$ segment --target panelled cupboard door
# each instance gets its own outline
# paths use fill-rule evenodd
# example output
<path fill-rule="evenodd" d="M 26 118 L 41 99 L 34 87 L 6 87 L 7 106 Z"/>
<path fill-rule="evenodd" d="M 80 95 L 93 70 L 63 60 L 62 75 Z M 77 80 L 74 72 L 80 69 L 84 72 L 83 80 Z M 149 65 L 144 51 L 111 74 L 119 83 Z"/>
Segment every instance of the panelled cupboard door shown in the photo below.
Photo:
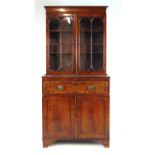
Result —
<path fill-rule="evenodd" d="M 105 118 L 106 106 L 105 108 L 104 96 L 78 96 L 77 99 L 76 112 L 77 110 L 77 137 L 80 138 L 105 138 Z"/>
<path fill-rule="evenodd" d="M 70 96 L 49 96 L 43 98 L 43 132 L 44 138 L 63 138 L 67 137 L 68 138 L 72 138 L 74 135 L 74 97 Z"/>
<path fill-rule="evenodd" d="M 75 70 L 75 55 L 74 53 L 75 37 L 74 33 L 75 31 L 74 27 L 75 23 L 75 19 L 73 14 L 69 14 L 65 15 L 66 14 L 58 15 L 59 14 L 51 16 L 53 15 L 47 17 L 47 69 L 48 73 L 57 74 L 73 74 Z"/>

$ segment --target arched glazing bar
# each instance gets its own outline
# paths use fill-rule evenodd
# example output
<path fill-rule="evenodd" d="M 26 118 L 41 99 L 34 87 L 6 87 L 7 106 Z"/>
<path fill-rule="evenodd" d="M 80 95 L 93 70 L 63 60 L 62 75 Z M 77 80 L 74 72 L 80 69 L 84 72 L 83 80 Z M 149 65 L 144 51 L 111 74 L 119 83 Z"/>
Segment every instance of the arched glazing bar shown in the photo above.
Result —
<path fill-rule="evenodd" d="M 94 19 L 93 17 L 92 24 L 92 60 L 93 58 L 92 63 L 93 68 L 95 71 L 99 71 L 103 69 L 103 52 L 104 54 L 103 47 L 103 19 L 100 17 L 95 17 Z"/>
<path fill-rule="evenodd" d="M 49 22 L 49 52 L 50 56 L 49 57 L 50 65 L 50 69 L 54 71 L 67 71 L 71 70 L 73 61 L 73 40 L 73 21 L 72 17 L 57 17 L 55 18 L 51 18 Z"/>
<path fill-rule="evenodd" d="M 101 17 L 81 17 L 79 23 L 80 21 L 80 36 L 79 38 L 80 48 L 79 54 L 80 52 L 79 58 L 80 70 L 83 71 L 90 71 L 94 70 L 95 71 L 102 70 L 103 64 L 103 21 Z M 82 44 L 84 41 L 85 45 Z M 83 54 L 84 52 L 85 54 L 85 55 Z M 88 42 L 88 46 L 87 44 Z M 86 40 L 88 41 L 85 41 Z"/>
<path fill-rule="evenodd" d="M 60 19 L 57 17 L 52 17 L 49 21 L 49 30 L 48 28 L 49 32 L 49 50 L 48 48 L 49 52 L 49 62 L 50 66 L 49 66 L 51 70 L 58 70 L 58 69 L 60 65 Z"/>
<path fill-rule="evenodd" d="M 61 50 L 60 59 L 60 70 L 66 71 L 71 70 L 72 66 L 73 67 L 72 63 L 73 65 L 73 21 L 72 17 L 67 16 L 67 17 L 62 18 L 61 22 L 61 26 L 60 37 L 61 38 L 60 43 L 60 52 Z"/>
<path fill-rule="evenodd" d="M 79 51 L 80 49 L 79 54 L 79 58 L 80 70 L 82 71 L 89 70 L 90 66 L 90 55 L 91 45 L 90 47 L 91 43 L 91 19 L 88 17 L 82 17 L 84 18 L 80 18 L 80 30 L 79 45 L 80 46 Z"/>

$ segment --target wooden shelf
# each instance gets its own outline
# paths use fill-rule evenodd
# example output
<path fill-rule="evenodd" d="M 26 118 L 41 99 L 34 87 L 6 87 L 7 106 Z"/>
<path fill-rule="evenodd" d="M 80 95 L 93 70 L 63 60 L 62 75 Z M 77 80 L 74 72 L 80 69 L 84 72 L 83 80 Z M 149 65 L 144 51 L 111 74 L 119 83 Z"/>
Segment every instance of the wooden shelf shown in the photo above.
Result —
<path fill-rule="evenodd" d="M 92 47 L 93 46 L 103 46 L 103 43 L 93 43 Z"/>
<path fill-rule="evenodd" d="M 103 30 L 91 30 L 93 31 L 89 30 L 83 30 L 79 31 L 82 33 L 83 32 L 103 32 Z"/>
<path fill-rule="evenodd" d="M 103 45 L 103 43 L 94 43 L 91 45 L 95 46 L 99 45 Z M 86 43 L 80 42 L 82 43 L 78 43 L 83 46 L 84 45 L 86 44 L 89 45 L 92 43 Z"/>
<path fill-rule="evenodd" d="M 73 43 L 61 43 L 61 45 L 73 45 Z M 51 44 L 56 46 L 60 46 L 60 43 L 51 43 Z M 50 42 L 51 42 L 51 41 L 50 40 Z"/>
<path fill-rule="evenodd" d="M 86 52 L 86 53 L 83 52 L 79 53 L 84 55 L 85 54 L 89 55 L 88 54 L 92 55 L 91 54 L 91 53 Z M 101 54 L 103 53 L 97 52 L 93 52 L 92 54 Z"/>
<path fill-rule="evenodd" d="M 59 33 L 61 32 L 64 33 L 62 32 L 67 33 L 73 33 L 73 31 L 68 31 L 56 30 L 49 30 L 49 32 L 58 32 Z"/>
<path fill-rule="evenodd" d="M 49 54 L 52 55 L 57 55 L 55 54 L 60 55 L 60 53 L 54 52 Z M 68 55 L 72 55 L 72 53 L 69 53 L 63 52 L 62 55 L 65 55 L 63 54 Z"/>

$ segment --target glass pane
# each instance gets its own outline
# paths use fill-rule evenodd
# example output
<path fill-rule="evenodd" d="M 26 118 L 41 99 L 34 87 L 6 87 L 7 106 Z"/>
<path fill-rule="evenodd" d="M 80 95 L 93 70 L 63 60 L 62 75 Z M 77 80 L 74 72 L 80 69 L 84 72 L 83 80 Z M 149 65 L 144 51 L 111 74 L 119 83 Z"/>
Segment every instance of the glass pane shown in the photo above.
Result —
<path fill-rule="evenodd" d="M 93 45 L 93 52 L 92 56 L 93 58 L 92 59 L 94 60 L 92 61 L 94 70 L 99 71 L 103 69 L 103 45 Z"/>
<path fill-rule="evenodd" d="M 60 37 L 60 32 L 50 32 L 49 38 L 51 43 L 56 44 L 54 43 L 59 43 Z"/>
<path fill-rule="evenodd" d="M 92 65 L 95 71 L 99 71 L 103 69 L 103 22 L 101 18 L 94 18 L 92 22 Z"/>
<path fill-rule="evenodd" d="M 86 71 L 87 70 L 88 71 L 90 67 L 90 44 L 81 44 L 80 47 L 80 52 L 81 50 L 80 55 L 80 70 L 82 71 Z"/>
<path fill-rule="evenodd" d="M 92 32 L 92 37 L 94 45 L 95 44 L 103 44 L 103 32 Z"/>
<path fill-rule="evenodd" d="M 91 26 L 90 19 L 86 17 L 82 17 L 84 18 L 81 18 L 80 25 L 80 31 L 90 31 L 91 30 Z"/>
<path fill-rule="evenodd" d="M 79 60 L 80 66 L 80 71 L 101 71 L 103 68 L 103 23 L 102 18 L 98 17 L 92 17 L 90 18 L 84 17 L 80 19 L 80 35 L 79 44 L 80 56 Z"/>
<path fill-rule="evenodd" d="M 63 44 L 62 47 L 63 54 L 71 54 L 72 52 L 72 45 L 68 44 Z"/>
<path fill-rule="evenodd" d="M 90 49 L 91 51 L 90 46 L 89 44 L 81 44 L 80 46 L 81 56 L 83 56 L 85 54 L 90 54 Z"/>
<path fill-rule="evenodd" d="M 59 45 L 52 42 L 51 41 L 49 49 L 50 51 L 49 55 L 50 57 L 49 56 L 50 60 L 50 68 L 53 70 L 57 70 L 59 68 L 60 62 L 60 49 Z"/>
<path fill-rule="evenodd" d="M 62 62 L 63 70 L 66 71 L 67 71 L 71 70 L 72 66 L 72 45 L 63 45 L 62 48 L 63 53 L 62 58 Z"/>
<path fill-rule="evenodd" d="M 50 49 L 50 54 L 60 53 L 60 48 L 58 44 L 55 44 L 51 42 L 50 44 L 49 51 Z"/>
<path fill-rule="evenodd" d="M 61 17 L 57 18 L 52 18 L 50 22 L 49 23 L 49 65 L 50 69 L 56 71 L 71 71 L 73 67 L 73 28 L 73 21 L 72 17 Z"/>
<path fill-rule="evenodd" d="M 86 32 L 82 31 L 80 34 L 80 43 L 83 44 L 90 44 L 91 42 L 91 33 L 90 32 Z"/>
<path fill-rule="evenodd" d="M 58 70 L 58 69 L 60 65 L 60 54 L 58 53 L 52 53 L 54 54 L 50 54 L 50 69 L 54 70 Z"/>
<path fill-rule="evenodd" d="M 59 30 L 60 26 L 60 24 L 59 19 L 55 18 L 54 18 L 52 19 L 51 19 L 49 24 L 49 28 L 51 31 L 58 30 Z"/>
<path fill-rule="evenodd" d="M 60 32 L 58 31 L 54 31 L 57 30 L 56 26 L 55 22 L 56 24 L 56 20 L 54 18 L 54 23 L 52 20 L 50 23 L 49 38 L 49 57 L 50 69 L 54 70 L 58 70 L 58 69 L 60 65 L 60 43 L 59 45 L 60 39 Z"/>
<path fill-rule="evenodd" d="M 80 48 L 79 46 L 80 50 L 80 70 L 83 71 L 88 71 L 90 69 L 91 59 L 90 60 L 91 56 L 91 31 L 90 32 L 91 28 L 90 30 L 91 26 L 91 23 L 89 18 L 83 17 L 85 18 L 81 18 L 80 23 L 80 43 L 79 41 L 80 45 L 79 43 Z"/>
<path fill-rule="evenodd" d="M 62 51 L 62 70 L 65 71 L 70 71 L 72 68 L 73 61 L 72 63 L 73 57 L 72 53 L 73 49 L 73 22 L 72 17 L 64 17 L 61 21 L 61 26 L 62 24 L 61 31 L 61 37 L 62 41 L 61 39 L 62 43 L 61 41 Z"/>
<path fill-rule="evenodd" d="M 80 70 L 83 71 L 89 71 L 90 67 L 90 54 L 84 53 L 86 54 L 81 54 L 80 57 Z"/>
<path fill-rule="evenodd" d="M 103 31 L 103 22 L 101 18 L 97 17 L 93 19 L 92 26 L 92 30 L 95 31 Z"/>
<path fill-rule="evenodd" d="M 66 17 L 62 19 L 61 24 L 61 30 L 64 31 L 72 31 L 73 25 L 73 21 L 72 17 Z"/>
<path fill-rule="evenodd" d="M 62 44 L 72 44 L 72 43 L 73 39 L 72 41 L 73 37 L 73 33 L 71 32 L 62 32 L 61 34 L 62 40 Z"/>

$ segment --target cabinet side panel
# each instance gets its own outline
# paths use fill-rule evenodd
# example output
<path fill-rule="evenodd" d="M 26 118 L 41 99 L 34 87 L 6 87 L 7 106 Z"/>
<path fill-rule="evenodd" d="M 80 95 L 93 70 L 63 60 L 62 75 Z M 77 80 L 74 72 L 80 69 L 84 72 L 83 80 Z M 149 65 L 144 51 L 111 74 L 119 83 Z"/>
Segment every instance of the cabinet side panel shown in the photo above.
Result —
<path fill-rule="evenodd" d="M 104 101 L 105 99 L 105 131 L 106 139 L 109 139 L 110 133 L 110 96 L 105 96 Z"/>

